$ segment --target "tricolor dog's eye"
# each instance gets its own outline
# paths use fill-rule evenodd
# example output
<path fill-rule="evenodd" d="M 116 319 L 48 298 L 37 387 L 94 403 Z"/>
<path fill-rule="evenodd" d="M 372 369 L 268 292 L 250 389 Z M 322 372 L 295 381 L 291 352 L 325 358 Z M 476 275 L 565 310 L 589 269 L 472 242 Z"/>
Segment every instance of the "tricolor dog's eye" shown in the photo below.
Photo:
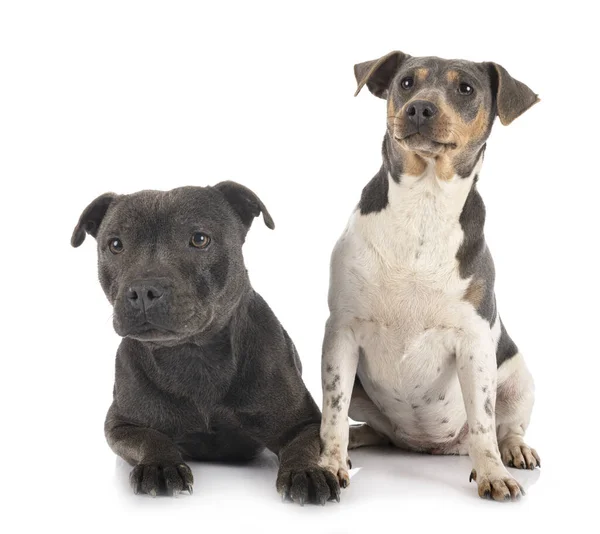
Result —
<path fill-rule="evenodd" d="M 114 254 L 119 254 L 119 253 L 123 252 L 124 248 L 122 241 L 118 238 L 111 238 L 108 245 L 110 252 Z"/>
<path fill-rule="evenodd" d="M 408 76 L 404 77 L 401 81 L 401 87 L 406 90 L 407 90 L 413 87 L 414 83 L 414 79 L 412 77 Z"/>
<path fill-rule="evenodd" d="M 460 94 L 467 95 L 471 95 L 474 91 L 472 87 L 468 84 L 463 82 L 459 84 L 458 90 Z"/>
<path fill-rule="evenodd" d="M 201 232 L 197 232 L 192 235 L 190 241 L 190 245 L 197 248 L 203 249 L 207 247 L 212 239 L 206 234 Z"/>

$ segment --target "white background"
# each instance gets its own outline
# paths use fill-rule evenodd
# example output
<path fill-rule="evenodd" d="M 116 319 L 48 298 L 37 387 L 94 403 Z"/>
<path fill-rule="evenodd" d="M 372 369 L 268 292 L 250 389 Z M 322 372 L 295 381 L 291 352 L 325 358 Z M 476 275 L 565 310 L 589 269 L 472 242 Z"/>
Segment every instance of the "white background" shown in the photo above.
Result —
<path fill-rule="evenodd" d="M 118 532 L 363 532 L 534 531 L 548 526 L 578 532 L 592 520 L 597 495 L 598 349 L 598 216 L 599 172 L 597 28 L 587 2 L 487 2 L 209 2 L 50 1 L 36 3 L 23 0 L 0 3 L 0 151 L 2 259 L 2 412 L 1 522 L 12 525 L 9 531 Z M 541 95 L 541 102 L 507 128 L 497 123 L 489 142 L 479 188 L 488 207 L 487 236 L 497 267 L 497 293 L 503 320 L 524 353 L 537 383 L 537 402 L 527 440 L 542 456 L 541 472 L 514 474 L 529 491 L 520 503 L 500 504 L 480 500 L 468 480 L 469 458 L 437 458 L 368 449 L 355 453 L 352 486 L 343 492 L 341 504 L 302 508 L 281 504 L 274 489 L 276 462 L 270 455 L 248 468 L 194 464 L 195 495 L 156 499 L 132 495 L 127 484 L 128 468 L 115 458 L 103 439 L 103 418 L 111 400 L 115 349 L 120 341 L 111 328 L 111 310 L 97 282 L 93 239 L 76 250 L 69 247 L 70 234 L 82 209 L 99 194 L 238 180 L 254 190 L 269 208 L 278 228 L 272 233 L 257 218 L 245 246 L 246 262 L 255 288 L 264 296 L 294 340 L 304 363 L 304 380 L 320 405 L 320 348 L 325 318 L 329 254 L 363 188 L 380 166 L 380 145 L 385 126 L 385 103 L 365 91 L 354 100 L 353 64 L 380 56 L 396 48 L 411 54 L 497 61 Z"/>

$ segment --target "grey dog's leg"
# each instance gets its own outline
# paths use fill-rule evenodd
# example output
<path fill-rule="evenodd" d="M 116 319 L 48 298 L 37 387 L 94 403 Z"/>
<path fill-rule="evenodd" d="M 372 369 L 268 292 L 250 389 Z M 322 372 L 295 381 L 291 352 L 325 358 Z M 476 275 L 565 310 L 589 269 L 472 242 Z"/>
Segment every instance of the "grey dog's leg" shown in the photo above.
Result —
<path fill-rule="evenodd" d="M 176 495 L 182 491 L 192 492 L 193 476 L 189 467 L 184 463 L 180 451 L 168 436 L 151 428 L 136 426 L 121 420 L 115 414 L 114 404 L 108 412 L 105 424 L 105 433 L 107 441 L 114 452 L 134 467 L 130 474 L 130 483 L 135 493 L 144 493 L 154 496 L 160 493 Z"/>
<path fill-rule="evenodd" d="M 328 499 L 332 498 L 339 501 L 340 490 L 336 478 L 328 471 L 319 467 L 320 451 L 319 423 L 314 423 L 306 426 L 290 441 L 279 450 L 280 467 L 276 484 L 278 492 L 285 498 L 288 494 L 293 501 L 304 505 L 305 500 L 324 504 Z"/>

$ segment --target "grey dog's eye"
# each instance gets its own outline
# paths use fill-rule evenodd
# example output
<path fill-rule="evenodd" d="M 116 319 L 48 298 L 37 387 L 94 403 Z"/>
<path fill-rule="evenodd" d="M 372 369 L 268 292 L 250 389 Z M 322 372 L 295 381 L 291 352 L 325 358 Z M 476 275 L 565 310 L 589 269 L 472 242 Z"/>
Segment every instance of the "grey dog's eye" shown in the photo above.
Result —
<path fill-rule="evenodd" d="M 122 252 L 124 248 L 122 241 L 118 238 L 112 238 L 109 242 L 109 248 L 110 252 L 114 254 L 118 254 Z"/>
<path fill-rule="evenodd" d="M 463 82 L 459 84 L 459 86 L 458 90 L 460 94 L 467 95 L 471 95 L 473 92 L 473 88 L 468 84 Z"/>
<path fill-rule="evenodd" d="M 409 76 L 410 77 L 406 77 L 401 80 L 401 87 L 406 90 L 407 90 L 413 87 L 414 83 L 414 79 L 413 78 Z"/>
<path fill-rule="evenodd" d="M 203 249 L 207 247 L 211 240 L 209 236 L 201 232 L 197 232 L 192 235 L 190 241 L 190 245 L 198 248 Z"/>

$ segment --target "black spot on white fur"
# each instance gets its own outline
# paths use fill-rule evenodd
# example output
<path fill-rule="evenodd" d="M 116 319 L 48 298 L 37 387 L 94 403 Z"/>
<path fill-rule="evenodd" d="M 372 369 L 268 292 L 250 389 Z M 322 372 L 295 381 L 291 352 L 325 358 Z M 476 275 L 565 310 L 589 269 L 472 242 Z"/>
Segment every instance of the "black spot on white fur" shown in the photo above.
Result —
<path fill-rule="evenodd" d="M 490 418 L 493 414 L 491 398 L 488 396 L 484 404 L 484 408 L 486 412 L 486 413 Z"/>

